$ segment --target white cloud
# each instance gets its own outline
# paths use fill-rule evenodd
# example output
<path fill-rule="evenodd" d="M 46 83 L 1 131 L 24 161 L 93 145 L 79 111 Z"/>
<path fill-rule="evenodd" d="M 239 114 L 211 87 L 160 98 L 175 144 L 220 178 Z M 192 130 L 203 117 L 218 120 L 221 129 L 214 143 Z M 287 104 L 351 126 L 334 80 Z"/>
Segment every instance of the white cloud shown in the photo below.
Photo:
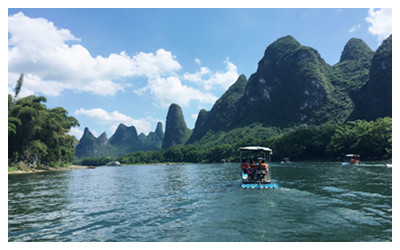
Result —
<path fill-rule="evenodd" d="M 191 101 L 197 101 L 202 104 L 212 104 L 217 100 L 216 96 L 209 92 L 212 88 L 219 87 L 223 89 L 226 89 L 237 80 L 238 75 L 236 66 L 227 58 L 224 62 L 226 65 L 226 72 L 212 72 L 209 68 L 202 66 L 198 72 L 191 74 L 186 72 L 181 77 L 177 75 L 164 76 L 156 75 L 148 76 L 148 85 L 142 88 L 132 91 L 139 95 L 143 95 L 144 92 L 149 91 L 151 95 L 153 95 L 158 103 L 162 107 L 167 107 L 173 102 L 185 107 L 189 106 Z M 205 91 L 200 90 L 189 86 L 182 83 L 181 78 L 184 80 L 199 84 L 201 84 Z M 199 59 L 196 57 L 195 62 L 201 63 Z"/>
<path fill-rule="evenodd" d="M 228 89 L 237 79 L 239 75 L 237 71 L 237 68 L 227 57 L 224 62 L 226 66 L 226 72 L 212 72 L 209 68 L 202 66 L 200 70 L 193 74 L 187 73 L 183 74 L 183 79 L 189 81 L 197 83 L 203 85 L 204 89 L 208 91 L 216 87 L 222 88 L 224 90 Z"/>
<path fill-rule="evenodd" d="M 227 58 L 224 62 L 226 66 L 226 72 L 212 72 L 209 68 L 202 66 L 198 72 L 192 74 L 187 72 L 180 76 L 174 72 L 180 69 L 180 65 L 168 63 L 173 66 L 170 69 L 170 74 L 162 75 L 162 71 L 157 74 L 142 74 L 147 77 L 147 85 L 141 88 L 133 90 L 132 92 L 138 95 L 142 95 L 148 92 L 154 97 L 158 105 L 162 107 L 167 107 L 173 102 L 185 107 L 189 106 L 191 101 L 197 101 L 202 104 L 213 104 L 218 98 L 209 91 L 216 86 L 225 90 L 238 79 L 238 75 L 236 66 Z M 187 81 L 194 83 L 201 84 L 204 90 L 200 90 L 189 86 L 182 83 L 181 79 Z M 196 58 L 194 62 L 201 64 L 200 59 Z M 169 58 L 174 58 L 171 53 Z M 142 70 L 142 72 L 147 72 L 147 70 Z M 153 72 L 157 72 L 157 70 L 153 70 Z M 149 58 L 146 55 L 145 58 Z"/>
<path fill-rule="evenodd" d="M 168 107 L 172 103 L 176 103 L 182 106 L 187 107 L 192 100 L 196 100 L 202 103 L 212 104 L 216 101 L 217 97 L 210 93 L 204 92 L 188 86 L 182 84 L 179 78 L 175 76 L 170 76 L 165 78 L 157 76 L 153 78 L 149 79 L 149 90 L 152 95 L 154 95 L 160 106 L 164 107 Z"/>
<path fill-rule="evenodd" d="M 360 28 L 362 24 L 355 24 L 357 25 L 353 25 L 349 30 L 350 33 L 353 33 L 359 29 L 360 29 Z"/>
<path fill-rule="evenodd" d="M 193 100 L 203 104 L 212 104 L 217 99 L 209 90 L 216 88 L 227 89 L 238 78 L 237 67 L 227 58 L 224 62 L 226 70 L 222 72 L 214 72 L 206 67 L 200 67 L 199 71 L 193 74 L 186 73 L 178 74 L 182 68 L 180 64 L 172 53 L 161 48 L 154 53 L 139 52 L 131 56 L 125 52 L 113 53 L 106 57 L 100 56 L 93 57 L 86 48 L 79 44 L 80 39 L 75 37 L 69 30 L 57 27 L 51 22 L 43 18 L 31 18 L 20 12 L 8 17 L 8 33 L 9 37 L 8 58 L 8 88 L 10 93 L 20 73 L 24 73 L 24 87 L 20 96 L 41 93 L 48 96 L 60 96 L 64 90 L 70 90 L 90 93 L 102 96 L 112 96 L 128 88 L 136 88 L 131 83 L 127 83 L 127 78 L 144 77 L 146 81 L 146 86 L 131 91 L 141 96 L 148 92 L 160 106 L 167 107 L 173 102 L 186 107 Z M 180 80 L 187 80 L 201 85 L 202 90 L 183 84 Z M 200 58 L 195 58 L 194 62 L 201 66 Z"/>
<path fill-rule="evenodd" d="M 191 74 L 186 72 L 181 76 L 175 73 L 180 67 L 179 63 L 168 62 L 170 74 L 161 75 L 165 72 L 156 69 L 150 70 L 145 70 L 148 68 L 144 66 L 141 72 L 157 72 L 159 73 L 142 74 L 147 77 L 148 84 L 144 87 L 133 90 L 133 93 L 140 95 L 149 92 L 155 99 L 158 105 L 162 107 L 167 107 L 173 102 L 185 107 L 189 106 L 191 101 L 197 101 L 203 104 L 212 104 L 218 99 L 210 91 L 212 88 L 219 87 L 225 90 L 238 79 L 237 67 L 227 58 L 224 62 L 226 66 L 226 72 L 212 72 L 209 68 L 202 66 L 198 72 Z M 181 79 L 194 83 L 201 84 L 205 91 L 191 87 L 182 83 Z M 147 58 L 140 61 L 152 61 L 152 55 L 140 56 L 139 57 Z M 195 58 L 194 61 L 201 66 L 201 62 L 199 58 Z M 171 53 L 166 58 L 175 58 Z"/>
<path fill-rule="evenodd" d="M 82 132 L 79 128 L 75 127 L 71 127 L 71 128 L 68 134 L 75 136 L 76 139 L 80 140 L 83 134 L 83 130 Z"/>
<path fill-rule="evenodd" d="M 191 114 L 192 119 L 196 121 L 198 116 L 198 113 L 194 113 L 196 114 Z"/>
<path fill-rule="evenodd" d="M 149 87 L 149 86 L 146 85 L 145 87 L 138 89 L 133 89 L 135 90 L 131 91 L 139 96 L 142 96 L 148 91 Z"/>
<path fill-rule="evenodd" d="M 69 30 L 63 29 L 59 29 L 55 27 L 53 23 L 43 18 L 29 18 L 20 12 L 16 14 L 8 17 L 8 23 L 9 31 L 12 35 L 9 39 L 9 45 L 16 46 L 20 49 L 27 51 L 35 51 L 35 50 L 40 52 L 52 50 L 56 50 L 55 44 L 59 45 L 64 43 L 66 41 L 79 41 L 79 39 L 74 37 Z M 34 59 L 35 55 L 25 55 Z M 44 33 L 47 36 L 43 36 Z"/>
<path fill-rule="evenodd" d="M 138 133 L 142 133 L 148 134 L 151 130 L 153 123 L 159 121 L 149 117 L 147 118 L 139 119 L 135 119 L 119 112 L 118 111 L 108 112 L 100 108 L 86 109 L 81 108 L 74 111 L 75 116 L 85 116 L 89 118 L 95 122 L 101 124 L 109 125 L 109 131 L 112 136 L 120 123 L 122 123 L 128 126 L 135 126 Z"/>
<path fill-rule="evenodd" d="M 203 78 L 206 75 L 211 73 L 210 69 L 206 67 L 201 67 L 200 70 L 195 73 L 191 74 L 192 73 L 187 73 L 187 72 L 183 75 L 183 79 L 189 81 L 198 83 L 202 83 L 203 81 L 202 77 Z"/>
<path fill-rule="evenodd" d="M 133 74 L 137 76 L 142 76 L 151 77 L 155 75 L 161 75 L 179 70 L 181 67 L 179 63 L 175 60 L 175 56 L 172 55 L 172 53 L 163 49 L 157 50 L 155 55 L 152 53 L 145 53 L 141 52 L 132 58 L 133 62 Z"/>
<path fill-rule="evenodd" d="M 370 25 L 368 29 L 371 34 L 375 36 L 377 36 L 377 38 L 379 42 L 387 38 L 392 32 L 392 9 L 384 9 L 386 8 L 378 9 L 376 10 L 371 8 L 368 12 L 368 17 L 365 18 L 366 21 L 370 23 Z"/>
<path fill-rule="evenodd" d="M 82 87 L 82 90 L 84 90 L 95 94 L 104 96 L 109 95 L 115 95 L 116 92 L 125 89 L 122 86 L 112 81 L 108 80 L 95 80 Z"/>
<path fill-rule="evenodd" d="M 42 18 L 30 18 L 20 12 L 8 17 L 9 46 L 8 51 L 9 85 L 14 85 L 21 72 L 25 72 L 24 91 L 31 93 L 40 92 L 52 96 L 60 95 L 64 89 L 68 89 L 87 92 L 102 96 L 113 95 L 131 85 L 118 82 L 125 77 L 162 75 L 173 73 L 181 68 L 172 53 L 159 48 L 155 54 L 140 52 L 131 57 L 122 51 L 118 54 L 111 54 L 107 57 L 99 56 L 95 57 L 91 56 L 88 50 L 79 44 L 68 45 L 69 41 L 75 43 L 80 41 L 69 30 L 58 28 L 51 22 Z"/>
<path fill-rule="evenodd" d="M 199 58 L 195 58 L 194 61 L 196 64 L 201 65 L 201 60 Z"/>

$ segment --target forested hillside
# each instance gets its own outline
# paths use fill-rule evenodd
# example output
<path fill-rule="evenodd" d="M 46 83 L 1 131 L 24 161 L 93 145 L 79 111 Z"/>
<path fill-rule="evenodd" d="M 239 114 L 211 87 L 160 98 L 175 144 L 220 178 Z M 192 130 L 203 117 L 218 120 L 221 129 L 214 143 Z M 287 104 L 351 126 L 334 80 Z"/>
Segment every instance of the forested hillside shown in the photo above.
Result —
<path fill-rule="evenodd" d="M 337 159 L 350 152 L 363 154 L 363 159 L 391 159 L 392 71 L 392 37 L 387 38 L 374 53 L 362 39 L 352 38 L 345 45 L 338 63 L 332 66 L 326 63 L 316 49 L 302 45 L 291 36 L 286 36 L 276 40 L 266 48 L 264 55 L 258 63 L 257 71 L 248 78 L 241 74 L 227 91 L 218 99 L 210 110 L 200 110 L 193 131 L 187 128 L 180 105 L 171 104 L 167 114 L 165 135 L 162 139 L 162 151 L 145 153 L 141 152 L 128 154 L 136 151 L 157 150 L 157 148 L 143 148 L 139 141 L 150 141 L 143 135 L 138 136 L 132 127 L 120 126 L 110 140 L 112 145 L 115 141 L 122 145 L 117 151 L 129 155 L 120 159 L 122 162 L 155 161 L 216 161 L 220 158 L 235 158 L 232 147 L 247 145 L 263 144 L 274 149 L 275 156 L 282 157 L 286 156 L 301 159 Z M 94 144 L 99 148 L 96 152 L 103 152 L 101 156 L 119 156 L 108 152 L 107 142 Z M 91 156 L 98 156 L 94 151 Z"/>
<path fill-rule="evenodd" d="M 42 103 L 46 102 L 46 98 L 42 96 L 35 96 L 33 95 L 22 98 L 18 98 L 23 82 L 23 74 L 17 82 L 14 96 L 8 94 L 8 166 L 15 166 L 33 168 L 59 167 L 70 164 L 74 159 L 75 152 L 74 137 L 67 134 L 72 127 L 79 126 L 78 122 L 73 116 L 68 116 L 68 112 L 64 109 L 60 107 L 49 109 Z"/>
<path fill-rule="evenodd" d="M 232 130 L 239 134 L 257 124 L 262 128 L 251 132 L 258 138 L 274 135 L 272 132 L 291 130 L 303 125 L 314 126 L 325 124 L 342 124 L 348 121 L 359 119 L 368 121 L 383 117 L 391 117 L 392 83 L 392 68 L 391 61 L 392 47 L 391 36 L 383 42 L 376 52 L 372 51 L 361 39 L 350 39 L 344 48 L 339 62 L 332 66 L 326 63 L 315 49 L 302 45 L 289 35 L 278 39 L 267 47 L 263 58 L 259 61 L 257 71 L 251 75 L 248 81 L 242 76 L 235 82 L 215 104 L 210 111 L 200 110 L 193 133 L 187 143 L 198 143 L 202 145 L 212 141 L 218 141 L 225 135 L 229 137 Z"/>
<path fill-rule="evenodd" d="M 222 159 L 228 159 L 232 161 L 239 161 L 238 148 L 242 146 L 259 145 L 267 146 L 273 149 L 272 161 L 280 161 L 285 157 L 289 157 L 294 161 L 317 160 L 343 160 L 345 152 L 356 152 L 362 155 L 362 160 L 378 160 L 391 159 L 392 155 L 392 118 L 380 118 L 375 121 L 368 122 L 360 120 L 348 122 L 344 124 L 338 125 L 329 124 L 317 126 L 304 126 L 284 132 L 268 138 L 257 138 L 252 131 L 263 129 L 258 126 L 248 128 L 237 134 L 235 130 L 228 132 L 229 136 L 222 136 L 223 140 L 210 142 L 202 145 L 197 144 L 183 145 L 177 145 L 164 150 L 159 151 L 137 152 L 116 158 L 119 161 L 124 164 L 154 163 L 167 162 L 218 162 Z M 101 163 L 98 158 L 84 162 L 89 165 L 96 165 L 96 163 Z"/>

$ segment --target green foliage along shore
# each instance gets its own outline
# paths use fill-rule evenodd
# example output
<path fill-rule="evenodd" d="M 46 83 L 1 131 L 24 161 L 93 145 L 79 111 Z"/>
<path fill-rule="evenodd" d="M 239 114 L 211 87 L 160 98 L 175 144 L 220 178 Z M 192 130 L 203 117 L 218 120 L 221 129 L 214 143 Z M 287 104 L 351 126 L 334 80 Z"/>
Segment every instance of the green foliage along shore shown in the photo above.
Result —
<path fill-rule="evenodd" d="M 260 126 L 254 126 L 237 129 L 233 133 L 229 132 L 217 134 L 218 138 L 211 138 L 203 144 L 175 145 L 165 150 L 141 152 L 136 152 L 113 159 L 107 158 L 96 158 L 84 159 L 76 163 L 95 166 L 103 165 L 112 160 L 117 160 L 124 164 L 137 164 L 171 162 L 218 162 L 222 159 L 228 159 L 232 161 L 238 161 L 238 148 L 241 146 L 260 145 L 270 147 L 273 151 L 272 160 L 280 161 L 285 157 L 289 157 L 294 161 L 319 160 L 343 160 L 345 154 L 350 153 L 356 153 L 361 155 L 362 160 L 390 160 L 392 157 L 392 118 L 387 117 L 368 122 L 363 120 L 352 121 L 338 125 L 328 124 L 317 126 L 310 126 L 304 125 L 295 129 L 285 131 L 269 130 Z M 267 130 L 271 137 L 267 138 L 263 136 Z"/>
<path fill-rule="evenodd" d="M 47 101 L 44 96 L 36 96 L 32 95 L 23 98 L 17 99 L 22 83 L 22 74 L 21 77 L 21 84 L 17 84 L 15 96 L 8 94 L 8 166 L 13 167 L 22 168 L 21 167 L 37 169 L 52 167 L 58 167 L 68 165 L 73 161 L 75 156 L 75 138 L 67 133 L 71 128 L 80 124 L 74 117 L 68 116 L 68 112 L 64 109 L 60 107 L 49 109 L 42 103 Z"/>
<path fill-rule="evenodd" d="M 344 124 L 338 125 L 324 125 L 317 127 L 301 128 L 295 131 L 266 140 L 265 143 L 274 149 L 274 157 L 281 159 L 284 157 L 289 157 L 294 160 L 320 160 L 324 159 L 337 160 L 342 160 L 344 155 L 350 153 L 360 154 L 363 160 L 389 160 L 392 156 L 392 118 L 386 117 L 384 118 L 379 118 L 375 121 L 368 122 L 363 120 L 350 121 Z"/>

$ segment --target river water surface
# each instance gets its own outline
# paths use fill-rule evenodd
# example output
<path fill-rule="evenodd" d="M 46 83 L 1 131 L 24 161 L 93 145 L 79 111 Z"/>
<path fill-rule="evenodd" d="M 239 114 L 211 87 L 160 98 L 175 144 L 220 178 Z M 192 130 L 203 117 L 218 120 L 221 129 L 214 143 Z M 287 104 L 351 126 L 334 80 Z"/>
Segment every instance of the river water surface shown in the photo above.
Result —
<path fill-rule="evenodd" d="M 127 242 L 166 241 L 205 242 L 270 241 L 278 242 L 387 241 L 392 241 L 392 169 L 377 165 L 355 167 L 351 166 L 343 167 L 340 162 L 286 164 L 272 163 L 272 182 L 280 186 L 276 189 L 241 189 L 239 164 L 203 164 L 106 167 L 30 174 L 8 175 L 8 241 L 120 241 Z"/>

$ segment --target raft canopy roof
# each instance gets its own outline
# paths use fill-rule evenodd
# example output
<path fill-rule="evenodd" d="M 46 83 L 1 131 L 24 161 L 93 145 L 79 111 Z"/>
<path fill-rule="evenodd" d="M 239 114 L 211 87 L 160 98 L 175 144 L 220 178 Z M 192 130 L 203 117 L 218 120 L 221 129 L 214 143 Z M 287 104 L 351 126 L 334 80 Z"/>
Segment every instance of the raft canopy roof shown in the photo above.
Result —
<path fill-rule="evenodd" d="M 272 150 L 270 148 L 258 146 L 249 146 L 245 147 L 239 147 L 239 151 L 267 151 L 272 152 Z"/>
<path fill-rule="evenodd" d="M 360 155 L 356 154 L 346 154 L 345 157 L 360 157 Z"/>

